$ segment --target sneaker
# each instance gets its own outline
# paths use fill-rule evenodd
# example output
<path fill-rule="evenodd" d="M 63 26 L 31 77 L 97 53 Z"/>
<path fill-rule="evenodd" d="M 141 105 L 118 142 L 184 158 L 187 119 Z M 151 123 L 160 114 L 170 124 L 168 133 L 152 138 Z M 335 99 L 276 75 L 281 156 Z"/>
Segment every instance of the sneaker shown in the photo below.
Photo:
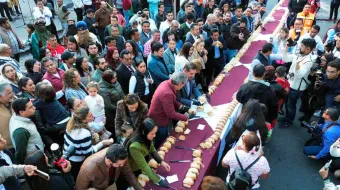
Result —
<path fill-rule="evenodd" d="M 313 115 L 313 116 L 318 117 L 321 115 L 321 110 L 316 110 Z"/>

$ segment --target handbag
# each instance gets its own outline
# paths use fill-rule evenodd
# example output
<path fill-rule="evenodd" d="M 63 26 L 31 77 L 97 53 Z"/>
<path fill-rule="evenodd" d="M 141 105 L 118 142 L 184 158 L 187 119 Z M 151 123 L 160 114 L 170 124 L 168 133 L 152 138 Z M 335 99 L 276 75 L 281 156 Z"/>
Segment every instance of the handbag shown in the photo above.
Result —
<path fill-rule="evenodd" d="M 306 141 L 304 145 L 305 146 L 317 146 L 321 145 L 322 141 L 322 137 L 323 135 L 328 129 L 336 124 L 336 122 L 333 122 L 333 123 L 326 127 L 324 130 L 320 131 L 316 130 L 319 128 L 314 129 L 312 132 L 312 138 Z"/>

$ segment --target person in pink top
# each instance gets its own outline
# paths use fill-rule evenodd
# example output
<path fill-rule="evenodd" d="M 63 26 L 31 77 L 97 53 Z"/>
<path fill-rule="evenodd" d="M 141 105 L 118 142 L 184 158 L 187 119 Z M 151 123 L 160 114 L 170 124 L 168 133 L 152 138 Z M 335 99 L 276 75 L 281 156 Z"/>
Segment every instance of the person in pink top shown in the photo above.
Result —
<path fill-rule="evenodd" d="M 290 87 L 290 83 L 288 81 L 285 77 L 286 73 L 286 67 L 282 66 L 280 66 L 276 68 L 275 74 L 277 78 L 276 77 L 276 82 L 282 86 L 282 87 L 285 91 L 285 95 L 288 95 Z M 281 98 L 279 99 L 278 108 L 279 113 L 281 109 L 282 104 L 283 106 L 284 100 L 285 99 Z"/>
<path fill-rule="evenodd" d="M 158 129 L 155 139 L 155 148 L 157 149 L 169 135 L 169 131 L 168 127 L 172 125 L 172 120 L 183 121 L 187 121 L 189 116 L 176 112 L 176 110 L 183 112 L 187 112 L 190 108 L 183 105 L 176 100 L 176 92 L 185 86 L 187 82 L 187 76 L 182 72 L 177 72 L 172 75 L 170 79 L 162 82 L 158 87 L 155 92 L 151 101 L 151 104 L 148 115 L 157 123 Z"/>

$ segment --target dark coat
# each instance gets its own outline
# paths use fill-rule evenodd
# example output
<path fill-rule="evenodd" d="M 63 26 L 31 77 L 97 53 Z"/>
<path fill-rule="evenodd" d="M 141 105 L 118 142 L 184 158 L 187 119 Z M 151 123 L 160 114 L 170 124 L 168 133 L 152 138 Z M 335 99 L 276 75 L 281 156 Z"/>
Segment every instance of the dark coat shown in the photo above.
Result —
<path fill-rule="evenodd" d="M 177 100 L 181 103 L 189 107 L 191 107 L 192 99 L 193 96 L 196 100 L 200 95 L 201 97 L 201 94 L 196 84 L 195 79 L 191 79 L 193 80 L 189 80 L 190 86 L 190 91 L 188 96 L 187 91 L 187 87 L 185 84 L 184 86 L 177 94 Z"/>
<path fill-rule="evenodd" d="M 275 93 L 271 88 L 271 87 L 264 84 L 260 82 L 254 81 L 249 81 L 249 82 L 242 85 L 237 93 L 236 98 L 241 104 L 246 104 L 249 99 L 255 99 L 259 101 L 259 103 L 261 103 L 265 104 L 268 110 L 268 114 L 266 115 L 266 119 L 268 122 L 272 122 L 273 120 L 277 118 L 278 110 L 278 98 L 277 98 Z"/>
<path fill-rule="evenodd" d="M 230 31 L 230 37 L 228 41 L 228 49 L 234 49 L 232 50 L 239 49 L 247 42 L 247 40 L 250 36 L 250 34 L 247 28 L 246 27 L 241 31 L 239 27 L 239 23 L 235 23 L 237 24 L 233 24 Z M 244 36 L 244 40 L 242 42 L 239 38 L 239 34 L 242 32 Z"/>
<path fill-rule="evenodd" d="M 208 60 L 206 66 L 207 67 L 211 66 L 218 65 L 224 66 L 224 58 L 223 49 L 222 47 L 218 48 L 220 49 L 220 57 L 217 59 L 214 58 L 215 52 L 214 52 L 215 50 L 213 45 L 213 41 L 211 37 L 210 37 L 206 40 L 205 41 L 205 48 L 208 52 L 207 59 L 208 57 Z M 222 42 L 224 41 L 222 37 L 223 36 L 219 36 L 219 41 Z"/>
<path fill-rule="evenodd" d="M 120 84 L 122 89 L 125 95 L 129 93 L 129 84 L 130 78 L 132 74 L 128 68 L 122 63 L 117 67 L 116 71 L 117 75 L 117 79 Z M 131 67 L 133 67 L 132 64 Z"/>

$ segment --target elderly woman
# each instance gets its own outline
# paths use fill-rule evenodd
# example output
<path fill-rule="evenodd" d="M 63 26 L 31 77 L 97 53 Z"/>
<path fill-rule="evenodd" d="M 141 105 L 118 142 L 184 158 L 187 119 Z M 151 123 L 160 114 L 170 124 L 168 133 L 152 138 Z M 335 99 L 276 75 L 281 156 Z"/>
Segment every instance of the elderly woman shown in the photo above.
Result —
<path fill-rule="evenodd" d="M 9 63 L 7 63 L 0 66 L 1 77 L 0 75 L 0 79 L 1 78 L 5 81 L 9 82 L 12 89 L 15 95 L 16 94 L 20 92 L 20 89 L 18 85 L 19 79 L 23 77 L 22 76 L 21 74 L 16 72 L 15 68 Z"/>
<path fill-rule="evenodd" d="M 113 134 L 115 134 L 115 123 L 114 119 L 116 115 L 117 103 L 119 100 L 123 99 L 124 95 L 124 93 L 118 81 L 117 80 L 117 76 L 115 72 L 111 70 L 106 70 L 102 75 L 102 79 L 99 84 L 99 90 L 98 94 L 102 96 L 104 100 L 106 120 L 105 128 Z"/>
<path fill-rule="evenodd" d="M 81 166 L 83 162 L 87 157 L 103 148 L 104 146 L 108 146 L 113 143 L 113 139 L 104 140 L 95 145 L 92 145 L 92 134 L 88 123 L 92 122 L 94 118 L 92 114 L 87 106 L 82 106 L 75 110 L 74 114 L 69 121 L 67 125 L 66 132 L 64 136 L 65 142 L 64 146 L 64 150 L 70 149 L 68 148 L 72 146 L 75 148 L 75 154 L 71 156 L 68 160 L 71 162 L 72 166 L 71 172 L 74 178 L 76 179 L 79 172 Z"/>
<path fill-rule="evenodd" d="M 36 84 L 42 80 L 43 75 L 41 71 L 41 63 L 38 61 L 34 59 L 30 59 L 26 60 L 24 64 L 25 64 L 25 69 L 26 67 L 27 72 L 26 76 L 32 79 L 34 83 L 35 84 Z"/>
<path fill-rule="evenodd" d="M 19 80 L 18 85 L 21 91 L 21 92 L 16 95 L 20 97 L 25 97 L 30 99 L 33 100 L 36 98 L 35 95 L 35 85 L 31 78 L 25 77 L 24 77 Z"/>
<path fill-rule="evenodd" d="M 145 159 L 151 157 L 167 171 L 170 171 L 170 166 L 165 162 L 163 160 L 155 149 L 153 139 L 155 138 L 158 128 L 155 123 L 151 118 L 146 118 L 142 123 L 142 124 L 126 141 L 125 146 L 129 152 L 128 159 L 129 163 L 132 170 L 135 174 L 137 176 L 142 173 L 148 176 L 153 183 L 158 185 L 162 187 L 167 187 L 168 185 L 165 179 L 160 178 L 160 176 L 154 173 L 148 163 L 149 160 Z"/>
<path fill-rule="evenodd" d="M 70 118 L 70 114 L 61 104 L 56 98 L 56 92 L 52 86 L 45 82 L 37 83 L 37 99 L 33 103 L 36 109 L 36 113 L 40 118 L 42 123 L 46 126 L 48 126 L 44 132 L 44 134 L 50 137 L 53 141 L 57 143 L 61 146 L 64 142 L 63 136 L 66 128 L 67 123 Z"/>
<path fill-rule="evenodd" d="M 72 69 L 65 72 L 63 78 L 63 85 L 65 89 L 65 94 L 66 100 L 67 100 L 72 97 L 78 98 L 82 100 L 87 96 L 87 93 L 84 86 L 81 82 L 81 78 L 78 71 L 76 69 Z"/>
<path fill-rule="evenodd" d="M 118 136 L 121 132 L 120 127 L 125 123 L 130 123 L 134 128 L 135 129 L 139 127 L 142 123 L 145 118 L 147 118 L 148 111 L 148 107 L 147 106 L 144 102 L 140 100 L 137 94 L 129 94 L 125 96 L 123 100 L 118 101 L 117 106 L 117 108 L 115 120 L 115 125 L 116 133 Z"/>

